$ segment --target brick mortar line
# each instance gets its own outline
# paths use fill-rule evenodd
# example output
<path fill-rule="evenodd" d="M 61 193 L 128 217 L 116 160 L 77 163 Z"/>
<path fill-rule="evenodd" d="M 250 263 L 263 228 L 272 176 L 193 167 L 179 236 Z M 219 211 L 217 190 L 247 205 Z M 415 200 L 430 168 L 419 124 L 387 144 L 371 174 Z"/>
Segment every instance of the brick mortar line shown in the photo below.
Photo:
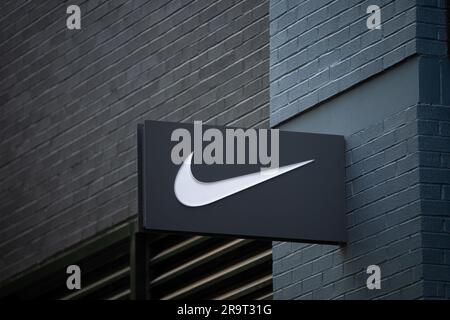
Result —
<path fill-rule="evenodd" d="M 122 99 L 127 97 L 133 93 L 134 92 L 138 92 L 138 89 L 141 89 L 147 86 L 148 87 L 149 86 L 163 77 L 165 75 L 162 75 L 152 80 L 152 82 L 138 88 L 124 96 Z M 124 70 L 119 74 L 109 81 L 108 82 L 112 81 L 115 79 L 119 78 L 119 77 L 127 72 L 127 70 Z M 71 102 L 67 107 L 68 108 L 72 105 L 77 103 L 81 101 L 82 98 L 80 98 L 76 100 Z M 257 37 L 257 35 L 253 37 L 248 39 L 239 46 L 240 47 L 244 45 L 249 41 Z M 124 84 L 122 86 L 123 88 L 126 84 L 130 84 L 133 80 L 137 78 L 137 77 L 134 78 L 129 80 Z M 187 77 L 183 77 L 183 78 L 178 80 L 177 82 L 172 85 L 173 86 L 182 81 Z M 180 65 L 178 68 L 181 68 L 184 64 L 188 63 L 192 60 L 188 60 Z M 96 100 L 89 105 L 91 105 L 96 103 L 105 96 L 102 96 L 102 97 Z M 85 96 L 91 92 L 93 92 L 97 89 L 95 88 L 86 93 L 84 96 Z M 44 108 L 49 104 L 46 104 L 39 108 L 39 110 L 45 109 Z M 51 89 L 55 88 L 59 86 L 57 82 Z M 177 94 L 177 96 L 184 92 L 190 90 L 188 89 L 185 90 Z M 251 54 L 246 55 L 243 59 L 249 57 L 253 53 L 249 53 Z M 144 71 L 137 76 L 144 74 L 148 71 Z M 27 117 L 26 115 L 21 119 L 25 120 Z M 13 136 L 8 138 L 8 141 L 9 140 L 15 137 Z M 118 63 L 127 58 L 124 58 L 117 62 Z M 52 101 L 58 99 L 56 98 L 53 99 L 49 101 Z M 230 35 L 227 39 L 233 36 L 234 35 Z M 30 101 L 30 105 L 34 102 Z M 18 132 L 16 135 L 21 133 L 22 132 Z M 217 62 L 217 59 L 213 60 Z M 240 60 L 235 63 L 242 61 Z M 196 71 L 196 72 L 200 70 L 201 69 L 197 70 Z M 95 76 L 94 74 L 91 78 Z M 264 17 L 260 19 L 264 19 Z M 174 98 L 176 97 L 172 97 L 172 99 Z M 221 43 L 217 44 L 220 45 Z M 208 79 L 211 78 L 210 76 Z M 86 108 L 83 109 L 87 109 L 87 106 Z"/>
<path fill-rule="evenodd" d="M 93 113 L 89 118 L 85 119 L 81 122 L 74 125 L 63 131 L 67 132 L 70 130 L 75 130 L 77 126 L 84 124 L 88 121 L 91 120 L 102 112 L 108 109 L 100 109 Z M 117 100 L 108 107 L 111 108 L 115 105 L 118 105 L 119 103 L 140 90 L 141 90 L 146 86 L 138 88 Z M 145 111 L 147 112 L 165 104 L 173 100 L 177 97 L 192 89 L 190 88 L 177 94 L 177 95 L 157 106 L 155 106 Z M 110 119 L 102 125 L 106 125 L 114 121 L 118 117 L 124 113 L 130 110 L 131 108 L 126 109 L 128 110 L 122 110 L 111 119 Z M 97 103 L 104 97 L 101 97 L 94 102 L 80 110 L 76 113 L 71 115 L 74 117 L 80 114 L 85 110 L 91 105 Z M 254 54 L 256 52 L 251 52 L 250 54 L 235 62 L 232 66 L 239 63 Z M 9 164 L 13 161 L 21 156 L 26 152 L 19 154 L 14 158 L 10 160 L 7 164 L 0 166 L 0 169 Z M 73 144 L 84 137 L 96 128 L 87 132 L 83 135 L 78 137 L 76 141 L 72 141 L 71 144 Z M 53 150 L 53 152 L 47 156 L 50 156 L 61 149 L 60 148 Z M 199 84 L 204 83 L 212 77 L 216 76 L 216 74 L 199 83 Z M 55 127 L 59 126 L 59 124 L 55 124 L 55 125 L 47 129 L 47 131 Z M 134 104 L 133 107 L 135 107 L 143 102 L 141 100 L 138 104 Z M 42 143 L 33 147 L 36 148 L 46 142 L 42 142 Z M 112 131 L 116 131 L 124 126 L 122 126 Z M 69 146 L 65 145 L 61 148 Z M 50 140 L 53 138 L 51 136 Z"/>

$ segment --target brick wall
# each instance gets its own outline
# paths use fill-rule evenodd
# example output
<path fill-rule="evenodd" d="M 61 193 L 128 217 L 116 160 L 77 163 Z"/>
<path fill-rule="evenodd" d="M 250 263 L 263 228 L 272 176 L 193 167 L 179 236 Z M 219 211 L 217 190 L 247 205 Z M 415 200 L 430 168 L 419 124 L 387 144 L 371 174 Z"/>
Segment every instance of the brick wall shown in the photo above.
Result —
<path fill-rule="evenodd" d="M 429 298 L 443 298 L 450 299 L 450 89 L 450 59 L 438 59 L 434 57 L 423 57 L 421 64 L 421 103 L 418 109 L 418 119 L 422 125 L 418 139 L 418 149 L 423 156 L 420 162 L 421 201 L 423 261 L 424 297 Z"/>
<path fill-rule="evenodd" d="M 450 299 L 450 130 L 450 105 L 444 106 L 421 105 L 419 117 L 426 127 L 419 137 L 419 148 L 424 155 L 424 160 L 421 164 L 420 174 L 422 195 L 421 208 L 422 214 L 423 246 L 424 292 L 426 298 L 443 298 Z"/>
<path fill-rule="evenodd" d="M 181 121 L 203 120 L 211 124 L 228 124 L 247 127 L 268 125 L 269 79 L 269 59 L 268 2 L 261 0 L 232 1 L 196 0 L 149 1 L 145 0 L 116 1 L 94 0 L 69 2 L 80 5 L 82 14 L 81 30 L 68 31 L 65 24 L 67 3 L 55 0 L 39 1 L 20 1 L 1 2 L 0 35 L 0 237 L 0 281 L 49 256 L 136 214 L 136 124 L 146 119 Z"/>
<path fill-rule="evenodd" d="M 417 106 L 412 106 L 382 121 L 352 135 L 346 137 L 346 180 L 348 244 L 344 247 L 287 243 L 279 242 L 273 247 L 274 263 L 274 298 L 279 299 L 342 299 L 393 298 L 421 298 L 423 282 L 420 263 L 422 258 L 421 237 L 419 157 L 424 156 L 417 152 L 418 131 L 422 124 L 417 119 Z M 379 265 L 382 272 L 382 290 L 369 291 L 366 287 L 366 268 L 373 264 Z"/>
<path fill-rule="evenodd" d="M 402 110 L 352 134 L 346 135 L 346 179 L 348 244 L 344 247 L 299 244 L 280 242 L 274 243 L 274 297 L 280 299 L 381 299 L 450 298 L 450 204 L 449 197 L 450 173 L 450 135 L 449 131 L 450 113 L 450 59 L 431 55 L 421 55 L 383 73 L 340 96 L 344 100 L 343 104 L 357 103 L 364 104 L 364 99 L 374 99 L 383 103 L 383 83 L 399 87 L 409 81 L 416 83 L 412 78 L 397 79 L 396 85 L 389 81 L 390 77 L 398 75 L 405 64 L 413 66 L 418 77 L 417 88 L 411 94 L 416 102 L 410 106 L 410 98 L 399 99 L 396 103 L 404 106 Z M 366 268 L 373 263 L 381 268 L 381 290 L 368 290 L 366 286 Z M 312 113 L 331 107 L 337 98 L 317 107 Z M 343 122 L 351 122 L 353 115 L 342 115 L 330 114 L 330 118 L 339 116 Z M 374 109 L 365 115 L 368 119 L 377 117 Z M 330 123 L 322 125 L 332 132 L 334 124 Z M 369 94 L 367 88 L 372 88 Z M 390 91 L 384 88 L 386 94 Z"/>
<path fill-rule="evenodd" d="M 440 0 L 305 0 L 270 0 L 270 74 L 271 124 L 276 125 L 353 86 L 417 53 L 431 54 L 443 56 L 447 53 L 446 36 L 446 0 Z M 382 30 L 370 30 L 366 27 L 367 7 L 373 4 L 381 6 Z"/>

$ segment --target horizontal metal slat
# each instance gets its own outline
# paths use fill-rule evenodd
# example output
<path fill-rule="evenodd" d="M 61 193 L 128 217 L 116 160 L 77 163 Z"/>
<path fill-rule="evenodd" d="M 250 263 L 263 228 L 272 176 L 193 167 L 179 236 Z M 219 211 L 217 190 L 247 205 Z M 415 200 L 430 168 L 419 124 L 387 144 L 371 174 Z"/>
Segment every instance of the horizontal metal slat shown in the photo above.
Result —
<path fill-rule="evenodd" d="M 153 257 L 152 257 L 150 261 L 150 265 L 153 265 L 161 262 L 175 256 L 179 253 L 187 249 L 206 242 L 209 238 L 204 237 L 200 236 L 195 236 L 191 238 L 190 238 L 171 247 L 159 253 Z"/>
<path fill-rule="evenodd" d="M 126 290 L 120 292 L 108 298 L 108 300 L 122 300 L 129 297 L 131 293 L 130 289 L 126 289 Z"/>
<path fill-rule="evenodd" d="M 256 298 L 256 300 L 272 300 L 273 298 L 273 293 L 271 292 L 269 293 L 268 293 L 259 297 Z"/>
<path fill-rule="evenodd" d="M 90 255 L 95 254 L 101 250 L 120 242 L 129 239 L 134 227 L 135 220 L 131 220 L 112 228 L 104 233 L 86 241 L 82 246 L 78 246 L 72 249 L 66 251 L 62 254 L 47 261 L 41 264 L 36 265 L 16 278 L 1 285 L 0 290 L 0 298 L 22 291 L 27 295 L 31 295 L 29 289 L 35 287 L 35 283 L 42 281 L 46 282 L 49 277 L 60 272 L 64 272 L 66 267 L 76 261 L 80 261 L 89 257 Z"/>
<path fill-rule="evenodd" d="M 208 276 L 197 281 L 180 289 L 161 298 L 163 300 L 167 300 L 177 298 L 182 298 L 190 293 L 195 292 L 209 286 L 213 285 L 219 281 L 230 277 L 238 273 L 269 260 L 271 258 L 272 250 L 270 249 L 263 252 L 253 256 L 229 267 L 224 269 L 221 271 Z"/>
<path fill-rule="evenodd" d="M 217 300 L 234 299 L 235 299 L 255 291 L 260 289 L 271 284 L 272 282 L 272 275 L 267 275 L 263 277 L 242 286 L 229 292 L 223 294 L 213 299 Z"/>
<path fill-rule="evenodd" d="M 159 276 L 152 281 L 151 280 L 151 285 L 158 285 L 165 281 L 172 279 L 176 276 L 178 276 L 191 270 L 197 267 L 221 256 L 231 251 L 241 247 L 247 244 L 252 242 L 252 240 L 237 239 L 210 251 L 171 270 Z"/>

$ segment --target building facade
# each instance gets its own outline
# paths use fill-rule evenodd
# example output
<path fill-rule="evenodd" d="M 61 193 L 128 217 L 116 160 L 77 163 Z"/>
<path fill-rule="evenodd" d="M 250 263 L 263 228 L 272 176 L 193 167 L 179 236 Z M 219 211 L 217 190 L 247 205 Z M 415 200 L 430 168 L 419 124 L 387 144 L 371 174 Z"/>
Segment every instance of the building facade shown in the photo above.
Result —
<path fill-rule="evenodd" d="M 340 134 L 346 136 L 346 192 L 348 244 L 344 247 L 282 243 L 274 243 L 274 297 L 281 299 L 393 299 L 450 298 L 450 243 L 449 164 L 450 75 L 448 49 L 448 1 L 271 1 L 270 14 L 271 48 L 271 103 L 271 125 L 290 130 Z M 366 25 L 367 17 L 366 8 L 371 4 L 380 5 L 382 21 L 381 29 L 369 30 Z M 381 268 L 381 290 L 367 290 L 367 268 L 372 264 Z"/>
<path fill-rule="evenodd" d="M 450 298 L 450 68 L 448 44 L 449 2 L 444 0 L 252 0 L 76 1 L 72 3 L 49 1 L 6 1 L 1 4 L 0 83 L 1 124 L 0 161 L 0 288 L 2 296 L 24 298 L 149 298 L 356 299 L 399 298 L 403 299 Z M 148 119 L 181 122 L 203 121 L 208 124 L 248 127 L 273 127 L 287 130 L 345 135 L 346 142 L 346 192 L 348 245 L 339 246 L 169 235 L 136 235 L 137 197 L 136 124 Z M 77 263 L 83 271 L 83 289 L 71 293 L 65 286 L 66 266 Z M 66 26 L 67 6 L 77 4 L 81 10 L 81 30 L 69 30 Z M 368 290 L 366 268 L 375 264 L 381 269 L 381 290 Z M 373 30 L 367 27 L 369 5 L 380 7 L 381 26 Z M 45 289 L 31 289 L 45 282 Z"/>

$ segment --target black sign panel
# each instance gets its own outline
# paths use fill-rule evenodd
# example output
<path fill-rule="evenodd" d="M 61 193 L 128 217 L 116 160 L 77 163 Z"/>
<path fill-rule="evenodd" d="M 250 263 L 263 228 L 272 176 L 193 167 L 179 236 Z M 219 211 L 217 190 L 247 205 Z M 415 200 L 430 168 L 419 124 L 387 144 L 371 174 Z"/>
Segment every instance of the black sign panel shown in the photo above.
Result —
<path fill-rule="evenodd" d="M 195 140 L 194 125 L 189 124 L 148 121 L 138 127 L 140 223 L 143 230 L 148 231 L 179 232 L 198 234 L 205 234 L 318 243 L 346 243 L 344 140 L 342 136 L 279 131 L 279 166 L 281 171 L 272 178 L 253 183 L 253 179 L 260 173 L 261 164 L 173 164 L 171 156 L 172 150 L 179 142 L 171 140 L 172 133 L 179 128 L 187 129 Z M 225 137 L 225 127 L 214 127 L 221 131 Z M 203 126 L 203 131 L 213 127 Z M 213 202 L 214 195 L 220 198 Z M 210 142 L 202 142 L 204 147 Z"/>

